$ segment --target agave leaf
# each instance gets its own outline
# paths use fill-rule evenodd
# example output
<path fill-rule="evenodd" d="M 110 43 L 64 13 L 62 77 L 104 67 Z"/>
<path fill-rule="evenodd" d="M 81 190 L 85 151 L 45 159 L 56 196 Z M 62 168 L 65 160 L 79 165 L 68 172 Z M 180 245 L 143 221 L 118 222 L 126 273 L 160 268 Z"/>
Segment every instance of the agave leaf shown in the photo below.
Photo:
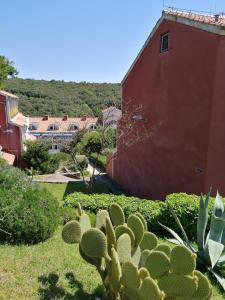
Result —
<path fill-rule="evenodd" d="M 219 218 L 221 217 L 217 217 L 214 215 L 212 215 L 211 220 L 209 236 L 209 239 L 213 240 L 219 243 L 222 241 L 224 229 L 225 229 L 225 219 Z"/>
<path fill-rule="evenodd" d="M 218 263 L 220 265 L 224 265 L 225 263 L 225 255 L 223 255 L 219 258 Z"/>
<path fill-rule="evenodd" d="M 224 245 L 213 240 L 209 239 L 208 241 L 207 248 L 208 253 L 211 263 L 212 268 L 214 267 L 220 258 L 222 253 L 224 249 Z"/>
<path fill-rule="evenodd" d="M 165 239 L 169 242 L 177 245 L 184 245 L 183 241 L 182 243 L 176 239 Z"/>
<path fill-rule="evenodd" d="M 195 250 L 192 246 L 190 241 L 189 240 L 183 227 L 180 221 L 172 207 L 169 202 L 167 198 L 166 202 L 170 210 L 170 211 L 175 219 L 175 220 L 179 227 L 183 235 L 184 240 L 188 246 L 192 251 L 196 251 Z"/>
<path fill-rule="evenodd" d="M 224 278 L 218 274 L 218 273 L 211 269 L 210 268 L 211 273 L 212 273 L 223 288 L 225 291 L 225 278 Z"/>
<path fill-rule="evenodd" d="M 198 215 L 197 228 L 197 243 L 200 251 L 204 249 L 205 237 L 205 233 L 208 221 L 208 201 L 209 203 L 210 192 L 209 192 L 206 197 L 205 202 L 202 195 L 200 197 L 199 211 Z"/>
<path fill-rule="evenodd" d="M 225 247 L 225 228 L 224 228 L 221 240 L 221 242 Z"/>
<path fill-rule="evenodd" d="M 219 218 L 222 217 L 222 216 L 224 212 L 224 207 L 223 202 L 221 196 L 220 197 L 218 190 L 217 193 L 213 209 L 213 215 Z"/>
<path fill-rule="evenodd" d="M 159 222 L 158 222 L 160 226 L 161 226 L 169 232 L 175 239 L 176 240 L 181 244 L 184 245 L 184 242 L 180 236 L 174 231 L 168 227 L 164 225 Z"/>

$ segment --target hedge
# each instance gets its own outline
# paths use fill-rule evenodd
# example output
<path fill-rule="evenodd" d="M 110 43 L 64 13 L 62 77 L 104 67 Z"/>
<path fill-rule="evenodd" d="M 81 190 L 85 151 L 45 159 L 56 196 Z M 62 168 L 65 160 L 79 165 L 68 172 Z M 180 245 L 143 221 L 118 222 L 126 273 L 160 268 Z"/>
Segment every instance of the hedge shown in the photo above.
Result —
<path fill-rule="evenodd" d="M 84 210 L 86 210 L 95 213 L 100 209 L 107 209 L 111 203 L 115 202 L 123 207 L 126 218 L 131 214 L 138 211 L 143 214 L 147 222 L 149 231 L 153 232 L 160 236 L 168 236 L 167 232 L 157 223 L 159 222 L 171 228 L 181 235 L 180 231 L 165 202 L 154 200 L 147 200 L 129 196 L 108 194 L 94 194 L 88 195 L 81 193 L 74 193 L 67 196 L 64 202 L 64 205 L 70 207 L 75 207 L 78 201 L 80 202 Z M 171 194 L 167 196 L 171 205 L 178 216 L 190 240 L 196 239 L 196 230 L 199 202 L 199 196 L 194 195 L 190 195 L 183 193 Z M 213 200 L 211 197 L 209 207 L 209 212 L 212 212 Z"/>

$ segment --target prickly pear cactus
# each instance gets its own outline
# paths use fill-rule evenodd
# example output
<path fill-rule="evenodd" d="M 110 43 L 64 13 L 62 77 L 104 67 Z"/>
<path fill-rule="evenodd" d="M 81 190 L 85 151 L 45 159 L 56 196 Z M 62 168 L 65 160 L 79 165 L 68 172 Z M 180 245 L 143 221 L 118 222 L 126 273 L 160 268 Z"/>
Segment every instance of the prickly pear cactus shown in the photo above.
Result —
<path fill-rule="evenodd" d="M 83 211 L 80 205 L 78 205 L 78 210 L 79 221 L 71 221 L 64 226 L 62 233 L 63 240 L 67 243 L 78 243 L 80 253 L 83 259 L 95 266 L 101 277 L 109 300 L 179 300 L 207 300 L 211 298 L 212 292 L 211 286 L 207 278 L 201 273 L 195 270 L 196 266 L 196 255 L 183 246 L 175 246 L 172 250 L 167 244 L 159 243 L 157 237 L 152 233 L 147 231 L 147 226 L 144 217 L 139 213 L 130 216 L 125 224 L 125 218 L 122 208 L 117 204 L 111 204 L 109 211 L 103 210 L 98 212 L 96 220 L 96 228 L 91 228 L 89 217 Z"/>

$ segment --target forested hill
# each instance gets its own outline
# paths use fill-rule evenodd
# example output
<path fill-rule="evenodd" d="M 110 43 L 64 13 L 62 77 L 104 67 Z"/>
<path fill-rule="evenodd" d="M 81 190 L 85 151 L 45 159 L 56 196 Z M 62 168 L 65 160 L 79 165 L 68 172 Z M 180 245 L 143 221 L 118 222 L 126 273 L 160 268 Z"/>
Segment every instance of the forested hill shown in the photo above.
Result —
<path fill-rule="evenodd" d="M 68 82 L 51 80 L 51 81 L 15 78 L 8 80 L 5 84 L 5 90 L 19 96 L 19 109 L 24 115 L 31 116 L 42 116 L 46 114 L 53 116 L 58 116 L 67 115 L 73 117 L 85 115 L 90 116 L 97 116 L 102 109 L 112 105 L 120 107 L 121 101 L 121 85 L 119 84 L 104 83 Z"/>

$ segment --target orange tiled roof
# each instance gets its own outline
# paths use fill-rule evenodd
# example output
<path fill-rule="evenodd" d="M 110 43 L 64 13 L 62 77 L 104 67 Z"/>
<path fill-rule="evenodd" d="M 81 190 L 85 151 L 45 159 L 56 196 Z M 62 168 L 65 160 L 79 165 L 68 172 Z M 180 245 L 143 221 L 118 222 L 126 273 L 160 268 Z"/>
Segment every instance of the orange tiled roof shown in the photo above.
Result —
<path fill-rule="evenodd" d="M 225 26 L 225 15 L 223 14 L 214 15 L 210 14 L 211 15 L 207 14 L 198 13 L 190 11 L 191 12 L 179 10 L 173 9 L 169 9 L 164 11 L 165 14 L 168 15 L 176 16 L 185 18 L 190 20 L 212 25 Z"/>
<path fill-rule="evenodd" d="M 72 132 L 74 130 L 69 130 L 71 124 L 79 125 L 79 129 L 83 129 L 87 128 L 91 125 L 97 123 L 98 119 L 98 118 L 87 117 L 87 118 L 82 117 L 78 118 L 69 118 L 69 117 L 64 120 L 64 118 L 54 117 L 48 117 L 48 120 L 43 120 L 43 118 L 41 117 L 29 117 L 29 122 L 30 126 L 32 124 L 37 125 L 37 130 L 33 130 L 32 129 L 31 134 L 37 132 L 43 133 L 46 132 L 68 132 L 68 131 Z M 53 124 L 56 125 L 60 128 L 57 130 L 48 130 L 49 126 Z"/>
<path fill-rule="evenodd" d="M 26 117 L 20 113 L 17 113 L 15 117 L 13 117 L 13 119 L 11 121 L 12 123 L 18 126 L 24 126 L 26 123 Z"/>
<path fill-rule="evenodd" d="M 15 160 L 15 155 L 4 152 L 2 152 L 2 158 L 7 161 L 9 165 L 13 165 Z"/>
<path fill-rule="evenodd" d="M 18 97 L 12 94 L 2 90 L 0 90 L 0 95 L 4 96 L 5 97 L 10 97 L 11 98 L 18 99 Z"/>

